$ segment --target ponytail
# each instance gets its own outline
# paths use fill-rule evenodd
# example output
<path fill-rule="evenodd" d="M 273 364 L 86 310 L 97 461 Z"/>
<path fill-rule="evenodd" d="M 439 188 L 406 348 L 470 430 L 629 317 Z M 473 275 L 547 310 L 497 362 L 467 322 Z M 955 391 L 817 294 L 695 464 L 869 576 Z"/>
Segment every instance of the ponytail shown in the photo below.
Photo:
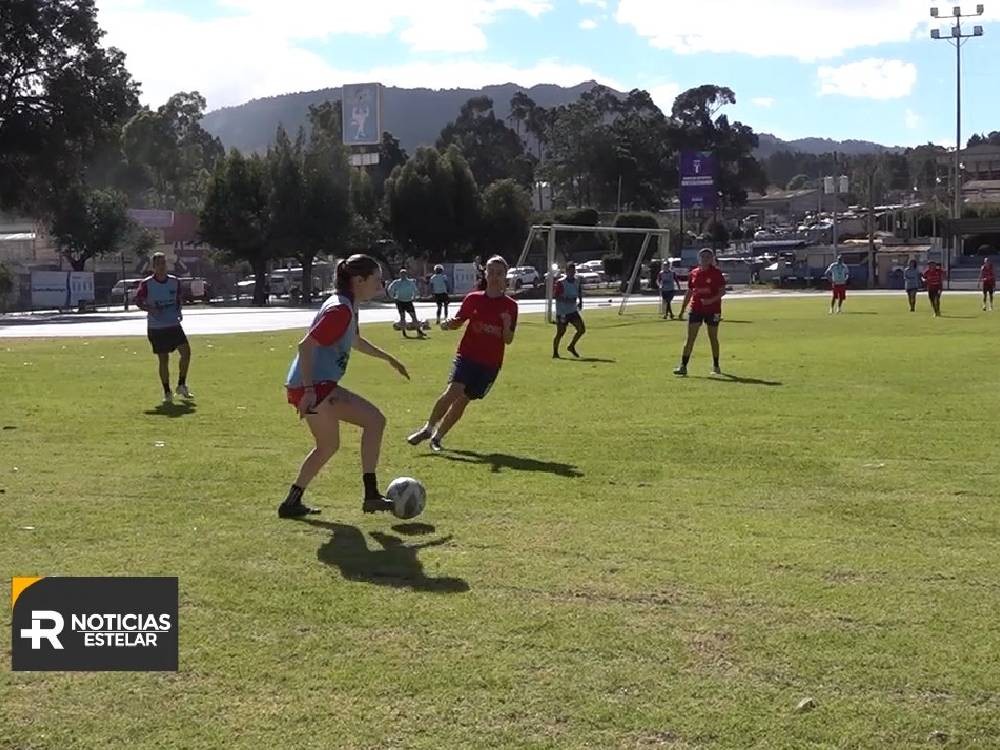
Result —
<path fill-rule="evenodd" d="M 341 260 L 336 264 L 334 285 L 337 293 L 350 296 L 352 292 L 352 278 L 368 278 L 380 268 L 378 262 L 370 256 L 363 254 L 356 254 Z"/>

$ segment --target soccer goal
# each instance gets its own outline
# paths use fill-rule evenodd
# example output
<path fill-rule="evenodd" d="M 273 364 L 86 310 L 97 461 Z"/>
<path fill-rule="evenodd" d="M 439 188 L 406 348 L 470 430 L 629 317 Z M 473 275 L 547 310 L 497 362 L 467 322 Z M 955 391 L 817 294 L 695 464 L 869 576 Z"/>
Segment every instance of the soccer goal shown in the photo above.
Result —
<path fill-rule="evenodd" d="M 668 252 L 669 246 L 670 230 L 664 229 L 562 225 L 543 225 L 531 227 L 516 266 L 521 266 L 525 264 L 533 242 L 536 237 L 546 237 L 547 257 L 545 280 L 545 291 L 546 303 L 545 312 L 546 322 L 553 322 L 553 295 L 555 274 L 558 270 L 556 259 L 556 238 L 559 233 L 582 233 L 618 235 L 639 235 L 644 238 L 619 305 L 619 315 L 623 314 L 630 298 L 636 289 L 639 275 L 653 237 L 662 238 L 664 252 Z"/>

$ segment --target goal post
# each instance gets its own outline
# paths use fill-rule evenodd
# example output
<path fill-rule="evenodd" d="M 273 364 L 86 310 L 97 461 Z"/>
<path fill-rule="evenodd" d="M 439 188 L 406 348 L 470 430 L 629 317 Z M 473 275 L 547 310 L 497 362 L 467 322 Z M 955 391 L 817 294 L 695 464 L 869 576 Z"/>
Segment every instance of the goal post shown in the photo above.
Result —
<path fill-rule="evenodd" d="M 642 246 L 630 274 L 628 283 L 619 310 L 619 315 L 623 315 L 629 298 L 633 292 L 652 237 L 663 238 L 664 248 L 669 249 L 670 230 L 645 228 L 562 225 L 537 225 L 531 227 L 516 265 L 521 267 L 525 264 L 535 238 L 544 237 L 546 242 L 545 290 L 546 295 L 545 318 L 548 323 L 553 322 L 553 301 L 555 274 L 558 269 L 556 261 L 557 236 L 560 232 L 620 235 L 638 235 L 643 237 Z"/>

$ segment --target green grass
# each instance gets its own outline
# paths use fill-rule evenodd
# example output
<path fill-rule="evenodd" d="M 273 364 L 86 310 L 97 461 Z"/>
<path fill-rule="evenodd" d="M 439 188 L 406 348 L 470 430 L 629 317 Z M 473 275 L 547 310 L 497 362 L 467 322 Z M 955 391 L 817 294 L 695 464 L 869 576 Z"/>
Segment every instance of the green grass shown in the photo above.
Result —
<path fill-rule="evenodd" d="M 906 312 L 904 299 L 851 298 L 847 315 L 828 317 L 822 300 L 732 301 L 722 331 L 725 369 L 751 382 L 710 381 L 707 340 L 699 341 L 688 380 L 672 378 L 684 329 L 640 307 L 624 319 L 590 310 L 583 353 L 616 363 L 549 360 L 551 329 L 536 316 L 524 318 L 501 378 L 485 403 L 474 405 L 446 443 L 469 454 L 437 456 L 404 444 L 444 384 L 458 335 L 435 332 L 429 342 L 402 341 L 386 325 L 367 326 L 368 337 L 404 358 L 415 378 L 406 384 L 386 364 L 355 356 L 347 384 L 381 406 L 389 419 L 380 477 L 414 474 L 429 487 L 426 536 L 394 531 L 392 519 L 361 516 L 357 431 L 344 427 L 342 450 L 310 489 L 309 499 L 325 508 L 320 525 L 277 520 L 274 512 L 310 443 L 283 397 L 282 379 L 299 332 L 193 338 L 196 411 L 174 417 L 158 415 L 155 364 L 143 339 L 0 342 L 0 570 L 10 575 L 169 575 L 181 578 L 181 669 L 177 674 L 0 672 L 0 748 L 104 748 L 910 748 L 929 744 L 929 732 L 946 732 L 944 746 L 996 748 L 1000 742 L 1000 515 L 997 504 L 998 318 L 980 314 L 974 297 L 951 297 L 943 320 Z M 793 708 L 808 695 L 819 707 L 801 715 Z M 9 608 L 2 644 L 9 654 Z"/>

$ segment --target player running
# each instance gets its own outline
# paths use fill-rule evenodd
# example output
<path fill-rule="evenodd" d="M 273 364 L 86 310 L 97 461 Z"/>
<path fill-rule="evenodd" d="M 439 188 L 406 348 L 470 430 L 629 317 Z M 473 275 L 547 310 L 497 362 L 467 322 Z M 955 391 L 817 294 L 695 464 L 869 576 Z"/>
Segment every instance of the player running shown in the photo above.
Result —
<path fill-rule="evenodd" d="M 559 358 L 559 344 L 565 333 L 569 324 L 575 328 L 575 334 L 567 349 L 575 357 L 579 358 L 579 354 L 576 349 L 576 345 L 586 331 L 586 327 L 580 312 L 583 306 L 582 289 L 582 284 L 576 276 L 576 267 L 574 262 L 567 262 L 565 275 L 556 280 L 553 294 L 556 305 L 557 328 L 553 343 L 553 358 Z"/>
<path fill-rule="evenodd" d="M 657 281 L 661 297 L 661 307 L 664 311 L 663 320 L 671 320 L 675 318 L 672 308 L 672 302 L 677 290 L 677 282 L 672 261 L 665 261 L 657 277 Z"/>
<path fill-rule="evenodd" d="M 418 337 L 423 339 L 426 335 L 421 328 L 421 322 L 418 320 L 413 302 L 417 295 L 417 283 L 409 274 L 407 268 L 401 268 L 399 272 L 399 278 L 391 282 L 387 290 L 388 296 L 395 301 L 400 318 L 400 326 L 403 338 L 408 338 L 406 316 L 408 313 L 416 327 Z"/>
<path fill-rule="evenodd" d="M 923 275 L 924 281 L 926 285 L 928 296 L 933 309 L 933 313 L 935 317 L 941 317 L 940 304 L 943 287 L 944 272 L 937 262 L 930 261 L 926 270 Z"/>
<path fill-rule="evenodd" d="M 444 271 L 443 265 L 439 264 L 434 266 L 434 274 L 430 277 L 429 282 L 436 305 L 436 324 L 440 324 L 441 319 L 447 319 L 450 300 L 450 286 L 448 278 Z"/>
<path fill-rule="evenodd" d="M 300 342 L 286 379 L 287 399 L 297 408 L 300 418 L 304 418 L 315 440 L 315 446 L 302 463 L 298 474 L 278 512 L 279 518 L 294 518 L 321 512 L 302 503 L 302 497 L 310 482 L 338 450 L 340 442 L 340 422 L 345 422 L 362 427 L 361 449 L 364 495 L 362 510 L 366 513 L 389 510 L 392 504 L 379 491 L 375 473 L 379 458 L 386 420 L 377 406 L 339 385 L 345 374 L 352 349 L 385 361 L 409 380 L 407 369 L 399 360 L 370 343 L 360 335 L 356 306 L 382 292 L 381 270 L 377 261 L 366 255 L 353 255 L 337 264 L 335 283 L 336 293 L 327 299 L 315 317 L 309 330 Z"/>
<path fill-rule="evenodd" d="M 994 266 L 988 257 L 984 257 L 980 272 L 979 281 L 983 296 L 983 311 L 993 311 L 993 300 L 996 282 Z"/>
<path fill-rule="evenodd" d="M 464 299 L 456 316 L 440 324 L 443 330 L 459 329 L 467 320 L 468 325 L 458 348 L 447 389 L 437 400 L 426 423 L 407 438 L 410 445 L 417 445 L 430 437 L 430 446 L 435 452 L 442 451 L 442 440 L 462 416 L 470 401 L 483 399 L 489 391 L 499 374 L 503 361 L 506 346 L 512 343 L 517 322 L 517 302 L 505 294 L 507 263 L 501 256 L 494 256 L 486 263 L 486 290 L 470 292 Z"/>
<path fill-rule="evenodd" d="M 922 284 L 923 276 L 918 268 L 916 259 L 911 259 L 907 268 L 903 270 L 904 283 L 904 287 L 908 297 L 910 311 L 914 313 L 917 299 L 917 296 Z"/>
<path fill-rule="evenodd" d="M 169 365 L 169 354 L 177 349 L 180 356 L 177 394 L 186 399 L 194 398 L 186 383 L 191 357 L 191 348 L 181 325 L 183 319 L 181 283 L 177 277 L 167 273 L 166 257 L 161 251 L 152 256 L 153 274 L 142 280 L 135 295 L 135 302 L 138 308 L 147 312 L 147 337 L 159 361 L 159 374 L 163 390 L 163 403 L 171 403 L 173 396 L 170 386 Z"/>
<path fill-rule="evenodd" d="M 681 320 L 690 301 L 691 307 L 688 329 L 687 341 L 683 351 L 680 366 L 673 371 L 675 375 L 686 376 L 688 363 L 702 323 L 707 326 L 713 357 L 712 374 L 721 375 L 718 331 L 722 309 L 722 299 L 725 294 L 725 278 L 715 263 L 715 252 L 707 247 L 699 252 L 699 266 L 691 271 L 688 284 L 688 290 L 682 303 L 680 314 Z"/>
<path fill-rule="evenodd" d="M 843 304 L 846 298 L 847 285 L 850 277 L 849 267 L 843 261 L 843 255 L 838 255 L 836 261 L 829 266 L 824 273 L 824 277 L 830 279 L 832 287 L 832 296 L 830 306 L 829 314 L 834 314 L 836 306 L 836 314 L 841 313 Z"/>

